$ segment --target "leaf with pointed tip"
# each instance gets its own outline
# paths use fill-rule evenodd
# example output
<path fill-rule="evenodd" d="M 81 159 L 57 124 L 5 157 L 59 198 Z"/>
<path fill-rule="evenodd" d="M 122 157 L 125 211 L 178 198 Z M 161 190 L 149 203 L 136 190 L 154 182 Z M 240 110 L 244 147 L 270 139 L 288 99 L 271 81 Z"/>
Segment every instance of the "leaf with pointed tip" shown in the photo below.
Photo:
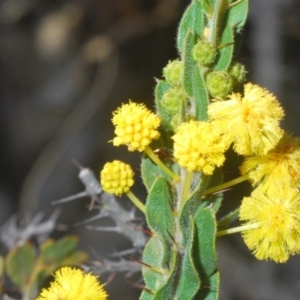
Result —
<path fill-rule="evenodd" d="M 196 111 L 196 119 L 200 121 L 205 121 L 208 119 L 207 110 L 209 103 L 209 97 L 205 82 L 202 74 L 201 73 L 201 66 L 197 64 L 196 64 L 194 68 L 193 77 L 193 92 L 195 101 Z"/>
<path fill-rule="evenodd" d="M 208 205 L 208 203 L 202 199 L 202 195 L 208 184 L 210 180 L 210 176 L 199 175 L 201 176 L 198 179 L 198 183 L 194 190 L 190 196 L 185 202 L 181 209 L 178 213 L 179 223 L 180 229 L 182 233 L 183 239 L 185 241 L 187 240 L 190 233 L 190 225 L 189 218 L 194 215 L 199 207 L 203 207 Z"/>
<path fill-rule="evenodd" d="M 248 2 L 248 0 L 241 0 L 239 1 L 235 1 L 238 3 L 231 3 L 233 4 L 229 9 L 227 19 L 227 25 L 228 23 L 232 29 L 233 27 L 236 32 L 240 32 L 243 28 L 247 19 L 248 11 L 249 7 Z"/>
<path fill-rule="evenodd" d="M 162 268 L 163 253 L 164 251 L 163 246 L 158 237 L 152 236 L 149 240 L 144 249 L 142 258 L 143 262 L 147 264 L 156 268 Z M 146 266 L 142 266 L 142 272 L 144 280 L 146 284 L 146 288 L 152 290 L 156 290 L 156 289 L 160 282 L 164 282 L 164 275 L 161 274 L 154 271 L 150 268 Z M 153 299 L 149 296 L 154 297 L 146 291 L 142 293 L 140 300 L 141 299 Z"/>
<path fill-rule="evenodd" d="M 177 40 L 177 46 L 180 53 L 182 53 L 184 48 L 185 41 L 188 31 L 191 31 L 199 36 L 202 36 L 205 27 L 205 23 L 204 22 L 205 18 L 201 5 L 197 2 L 193 2 L 187 9 L 184 14 L 182 18 L 178 29 Z"/>
<path fill-rule="evenodd" d="M 183 86 L 187 95 L 190 97 L 193 97 L 193 84 L 192 79 L 194 70 L 195 62 L 193 59 L 192 55 L 192 51 L 196 41 L 195 37 L 192 31 L 188 31 L 185 40 L 183 54 Z"/>
<path fill-rule="evenodd" d="M 182 260 L 181 271 L 179 280 L 176 293 L 176 299 L 193 299 L 200 287 L 201 281 L 197 270 L 194 261 L 194 255 L 195 255 L 193 247 L 194 245 L 195 227 L 191 216 L 190 219 L 190 234 L 185 247 Z"/>
<path fill-rule="evenodd" d="M 226 70 L 230 65 L 232 60 L 234 49 L 234 36 L 232 28 L 230 26 L 226 26 L 228 27 L 225 27 L 220 41 L 220 46 L 222 47 L 219 51 L 218 59 L 214 68 L 214 70 Z"/>
<path fill-rule="evenodd" d="M 170 190 L 171 188 L 163 177 L 157 177 L 149 192 L 146 202 L 146 215 L 147 223 L 149 227 L 153 232 L 161 237 L 165 241 L 171 246 L 173 242 L 171 237 L 174 233 L 175 224 L 174 223 L 174 218 L 172 208 L 174 200 L 174 194 Z"/>
<path fill-rule="evenodd" d="M 216 243 L 216 223 L 215 216 L 212 210 L 208 208 L 199 208 L 195 216 L 196 234 L 197 235 L 196 242 L 195 253 L 198 253 L 198 262 L 199 264 L 198 269 L 200 276 L 202 280 L 202 285 L 205 284 L 206 279 L 208 278 L 217 271 L 217 266 Z"/>

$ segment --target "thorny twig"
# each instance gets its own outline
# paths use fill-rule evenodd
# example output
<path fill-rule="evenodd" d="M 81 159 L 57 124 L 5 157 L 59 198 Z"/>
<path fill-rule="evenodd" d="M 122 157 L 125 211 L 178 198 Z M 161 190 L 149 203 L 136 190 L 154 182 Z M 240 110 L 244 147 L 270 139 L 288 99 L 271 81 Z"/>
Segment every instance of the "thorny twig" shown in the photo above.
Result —
<path fill-rule="evenodd" d="M 78 177 L 84 185 L 85 189 L 83 192 L 58 200 L 51 202 L 54 204 L 63 203 L 87 196 L 92 197 L 90 208 L 99 209 L 99 214 L 89 219 L 74 225 L 83 225 L 104 217 L 109 217 L 115 222 L 115 226 L 111 227 L 103 226 L 97 226 L 87 225 L 86 228 L 91 230 L 106 231 L 111 231 L 116 232 L 126 237 L 132 242 L 133 248 L 113 254 L 112 256 L 119 257 L 123 256 L 124 254 L 141 253 L 141 250 L 145 245 L 148 239 L 146 235 L 142 230 L 138 230 L 135 226 L 129 226 L 136 221 L 135 212 L 134 210 L 130 211 L 125 210 L 116 200 L 114 196 L 102 192 L 102 189 L 92 170 L 80 166 L 80 169 Z M 113 272 L 126 272 L 130 274 L 140 271 L 141 265 L 134 261 L 129 261 L 122 258 L 118 261 L 112 261 L 105 258 L 97 267 L 93 267 L 94 272 L 100 273 Z M 97 201 L 100 204 L 95 207 L 93 199 Z M 139 224 L 140 227 L 143 224 Z"/>

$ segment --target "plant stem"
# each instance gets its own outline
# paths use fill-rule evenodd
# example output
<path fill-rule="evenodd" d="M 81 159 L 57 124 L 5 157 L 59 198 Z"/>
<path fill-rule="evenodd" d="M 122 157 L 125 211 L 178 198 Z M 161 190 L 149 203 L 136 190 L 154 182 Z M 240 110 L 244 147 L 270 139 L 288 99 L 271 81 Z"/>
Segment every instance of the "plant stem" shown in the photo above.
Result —
<path fill-rule="evenodd" d="M 244 175 L 230 181 L 223 183 L 214 187 L 208 189 L 204 191 L 203 196 L 214 193 L 218 192 L 232 186 L 247 180 L 249 179 L 249 177 L 248 175 Z"/>
<path fill-rule="evenodd" d="M 240 226 L 232 228 L 231 228 L 224 230 L 218 231 L 216 234 L 217 237 L 231 234 L 243 231 L 255 229 L 259 228 L 259 224 L 257 223 L 253 223 L 251 224 L 247 224 Z"/>
<path fill-rule="evenodd" d="M 187 170 L 186 175 L 186 176 L 183 189 L 182 197 L 183 203 L 186 201 L 189 195 L 190 188 L 193 177 L 193 172 L 188 172 Z"/>
<path fill-rule="evenodd" d="M 131 191 L 130 189 L 126 194 L 128 197 L 133 203 L 136 207 L 138 207 L 145 215 L 146 210 L 145 212 L 145 206 Z"/>
<path fill-rule="evenodd" d="M 148 146 L 145 148 L 145 152 L 150 158 L 150 159 L 166 173 L 174 180 L 177 182 L 178 182 L 181 180 L 180 177 L 167 167 L 155 154 L 152 149 Z"/>

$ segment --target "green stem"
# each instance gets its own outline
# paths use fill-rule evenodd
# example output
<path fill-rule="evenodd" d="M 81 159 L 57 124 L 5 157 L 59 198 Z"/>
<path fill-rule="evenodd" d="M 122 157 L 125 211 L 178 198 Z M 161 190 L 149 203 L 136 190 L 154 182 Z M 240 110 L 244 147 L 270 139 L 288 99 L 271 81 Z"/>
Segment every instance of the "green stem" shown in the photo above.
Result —
<path fill-rule="evenodd" d="M 243 231 L 255 229 L 259 228 L 259 224 L 257 223 L 253 223 L 251 224 L 247 224 L 240 226 L 223 230 L 217 232 L 216 235 L 218 237 L 235 233 Z"/>
<path fill-rule="evenodd" d="M 214 193 L 218 192 L 232 186 L 245 181 L 249 179 L 249 177 L 248 175 L 244 175 L 230 181 L 223 183 L 214 187 L 208 189 L 204 191 L 204 192 L 203 196 Z"/>
<path fill-rule="evenodd" d="M 152 149 L 148 146 L 145 148 L 145 152 L 150 158 L 150 159 L 166 173 L 174 180 L 177 182 L 181 181 L 180 180 L 180 177 L 167 167 L 155 154 Z"/>
<path fill-rule="evenodd" d="M 126 194 L 128 197 L 133 203 L 136 207 L 138 207 L 145 215 L 146 210 L 145 212 L 145 206 L 131 191 L 130 189 Z"/>
<path fill-rule="evenodd" d="M 190 188 L 193 177 L 193 172 L 188 172 L 187 170 L 187 172 L 184 185 L 183 190 L 182 197 L 183 203 L 186 201 L 189 195 Z"/>

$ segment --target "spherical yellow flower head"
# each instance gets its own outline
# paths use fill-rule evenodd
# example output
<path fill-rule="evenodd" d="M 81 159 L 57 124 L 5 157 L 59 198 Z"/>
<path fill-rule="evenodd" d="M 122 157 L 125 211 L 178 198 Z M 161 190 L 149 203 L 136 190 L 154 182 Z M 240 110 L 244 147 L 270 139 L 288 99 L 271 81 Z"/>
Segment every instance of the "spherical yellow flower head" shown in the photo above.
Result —
<path fill-rule="evenodd" d="M 288 134 L 284 134 L 275 149 L 272 150 L 264 156 L 247 157 L 240 168 L 242 174 L 248 174 L 251 180 L 254 185 L 260 184 L 260 189 L 268 190 L 276 188 L 282 189 L 299 186 L 300 184 L 300 139 L 292 136 Z"/>
<path fill-rule="evenodd" d="M 245 197 L 240 208 L 240 219 L 248 224 L 257 224 L 258 228 L 243 232 L 243 238 L 250 250 L 253 250 L 255 256 L 259 259 L 270 259 L 281 263 L 287 261 L 290 255 L 300 252 L 300 196 L 297 190 L 291 189 L 283 193 L 279 191 L 270 195 L 257 191 L 252 192 L 252 197 Z"/>
<path fill-rule="evenodd" d="M 106 300 L 108 295 L 99 282 L 97 277 L 91 274 L 84 274 L 80 269 L 76 269 L 68 267 L 64 267 L 55 272 L 54 276 L 55 280 L 48 289 L 43 289 L 40 295 L 37 300 L 97 300 Z"/>
<path fill-rule="evenodd" d="M 117 160 L 105 164 L 100 174 L 101 185 L 104 191 L 108 193 L 113 194 L 120 196 L 124 193 L 127 193 L 130 189 L 130 188 L 134 183 L 133 176 L 134 178 L 134 173 L 132 169 L 129 165 Z"/>
<path fill-rule="evenodd" d="M 276 98 L 266 90 L 256 85 L 249 83 L 244 86 L 244 96 L 237 94 L 232 94 L 227 101 L 215 102 L 210 104 L 208 110 L 209 117 L 222 132 L 224 136 L 224 141 L 228 144 L 234 143 L 233 148 L 238 154 L 245 155 L 264 155 L 276 146 L 283 134 L 283 130 L 280 129 L 279 122 L 284 116 L 284 112 Z"/>
<path fill-rule="evenodd" d="M 157 116 L 149 110 L 142 104 L 131 103 L 124 105 L 115 111 L 113 117 L 112 121 L 115 126 L 115 132 L 116 136 L 113 140 L 113 143 L 116 147 L 123 144 L 128 146 L 129 151 L 144 151 L 147 146 L 155 139 L 159 138 L 160 134 L 157 130 L 160 124 L 160 120 L 158 116 Z"/>
<path fill-rule="evenodd" d="M 224 153 L 225 149 L 221 142 L 221 136 L 209 122 L 189 121 L 180 125 L 176 134 L 172 137 L 174 141 L 174 156 L 181 167 L 185 168 L 190 172 L 201 171 L 205 174 L 210 175 L 212 174 L 216 166 L 221 166 L 225 159 Z"/>

